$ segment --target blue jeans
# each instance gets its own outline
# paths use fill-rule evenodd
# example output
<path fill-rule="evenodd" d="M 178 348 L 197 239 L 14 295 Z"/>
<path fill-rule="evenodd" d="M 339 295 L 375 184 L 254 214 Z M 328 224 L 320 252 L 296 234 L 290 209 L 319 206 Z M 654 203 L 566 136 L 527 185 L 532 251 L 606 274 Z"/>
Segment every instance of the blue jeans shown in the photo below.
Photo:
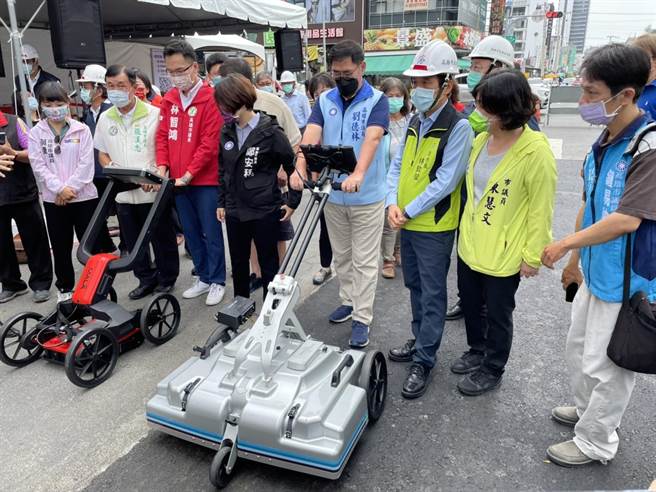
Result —
<path fill-rule="evenodd" d="M 447 275 L 456 231 L 440 232 L 421 232 L 401 230 L 401 248 L 402 268 L 405 286 L 410 290 L 412 316 L 411 329 L 416 340 L 414 361 L 431 368 L 436 364 L 436 353 L 440 345 L 444 327 L 447 299 Z"/>
<path fill-rule="evenodd" d="M 202 282 L 209 284 L 215 283 L 225 285 L 226 273 L 224 243 L 221 225 L 216 216 L 218 186 L 190 186 L 183 191 L 176 193 L 176 205 L 187 245 L 193 261 L 196 272 Z"/>

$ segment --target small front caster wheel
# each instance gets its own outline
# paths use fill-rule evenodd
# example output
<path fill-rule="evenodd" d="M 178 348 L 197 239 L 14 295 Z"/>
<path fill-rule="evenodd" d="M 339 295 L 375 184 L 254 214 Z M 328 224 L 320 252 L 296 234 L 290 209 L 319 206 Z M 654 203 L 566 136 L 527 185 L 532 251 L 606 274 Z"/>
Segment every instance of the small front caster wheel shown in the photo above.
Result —
<path fill-rule="evenodd" d="M 0 360 L 6 364 L 15 367 L 22 367 L 34 361 L 39 358 L 43 350 L 36 340 L 39 324 L 43 318 L 40 314 L 32 312 L 26 312 L 17 315 L 8 320 L 0 332 Z"/>
<path fill-rule="evenodd" d="M 161 345 L 174 337 L 180 324 L 181 312 L 179 303 L 173 295 L 166 293 L 162 293 L 152 298 L 141 313 L 140 320 L 140 326 L 142 334 L 147 340 L 156 345 Z"/>
<path fill-rule="evenodd" d="M 210 468 L 210 482 L 218 489 L 222 489 L 226 487 L 232 478 L 232 473 L 227 471 L 227 466 L 230 456 L 232 450 L 232 446 L 224 446 L 217 452 L 212 461 Z"/>

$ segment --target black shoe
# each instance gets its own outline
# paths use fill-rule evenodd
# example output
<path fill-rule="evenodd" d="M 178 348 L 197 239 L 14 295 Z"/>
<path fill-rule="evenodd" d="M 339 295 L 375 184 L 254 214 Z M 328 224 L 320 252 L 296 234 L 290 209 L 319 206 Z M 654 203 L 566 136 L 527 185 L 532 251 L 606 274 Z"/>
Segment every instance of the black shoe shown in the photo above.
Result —
<path fill-rule="evenodd" d="M 464 317 L 460 299 L 454 305 L 447 309 L 445 317 L 445 320 L 449 321 L 453 321 L 458 320 Z"/>
<path fill-rule="evenodd" d="M 408 375 L 403 385 L 402 392 L 402 397 L 409 399 L 417 398 L 423 395 L 426 391 L 430 373 L 430 369 L 422 364 L 418 363 L 413 363 L 410 367 Z"/>
<path fill-rule="evenodd" d="M 457 384 L 458 390 L 465 395 L 470 396 L 477 396 L 492 390 L 500 386 L 502 379 L 501 375 L 497 376 L 483 370 L 479 370 L 472 373 L 467 376 Z"/>
<path fill-rule="evenodd" d="M 249 288 L 251 293 L 252 293 L 263 287 L 263 282 L 261 277 L 256 277 L 255 274 L 251 274 L 250 279 L 250 284 Z"/>
<path fill-rule="evenodd" d="M 475 371 L 479 369 L 484 356 L 483 354 L 476 352 L 472 352 L 471 350 L 466 352 L 458 359 L 451 365 L 451 371 L 456 374 L 467 374 Z"/>
<path fill-rule="evenodd" d="M 154 290 L 155 293 L 168 293 L 172 291 L 175 285 L 174 283 L 170 284 L 159 284 Z"/>
<path fill-rule="evenodd" d="M 127 296 L 132 300 L 136 300 L 141 299 L 147 296 L 152 293 L 155 289 L 155 285 L 140 285 L 130 292 Z"/>
<path fill-rule="evenodd" d="M 193 277 L 197 277 L 198 276 L 195 268 L 192 268 L 191 272 L 191 276 Z"/>
<path fill-rule="evenodd" d="M 416 350 L 414 347 L 416 340 L 414 339 L 410 339 L 402 346 L 397 348 L 393 348 L 389 350 L 389 360 L 397 362 L 411 362 Z"/>

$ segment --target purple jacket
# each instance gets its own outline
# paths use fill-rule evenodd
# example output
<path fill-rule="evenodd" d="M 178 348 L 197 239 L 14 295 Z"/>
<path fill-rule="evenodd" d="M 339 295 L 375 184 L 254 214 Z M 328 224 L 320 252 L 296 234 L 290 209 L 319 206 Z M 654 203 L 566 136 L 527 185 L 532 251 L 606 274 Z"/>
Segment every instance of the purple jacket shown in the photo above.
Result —
<path fill-rule="evenodd" d="M 57 195 L 65 187 L 71 187 L 76 193 L 77 197 L 72 202 L 78 202 L 92 199 L 97 197 L 97 190 L 93 183 L 94 167 L 93 139 L 89 127 L 73 119 L 68 119 L 69 128 L 60 144 L 61 153 L 55 153 L 55 136 L 46 120 L 41 121 L 30 130 L 28 150 L 31 164 L 42 194 L 42 198 L 44 202 L 54 203 Z"/>

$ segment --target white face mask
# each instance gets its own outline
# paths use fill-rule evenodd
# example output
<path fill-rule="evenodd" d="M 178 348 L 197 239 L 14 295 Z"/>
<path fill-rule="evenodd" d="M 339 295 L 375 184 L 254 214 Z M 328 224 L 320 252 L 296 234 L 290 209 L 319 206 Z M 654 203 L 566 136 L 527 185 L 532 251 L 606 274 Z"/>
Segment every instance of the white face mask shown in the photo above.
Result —
<path fill-rule="evenodd" d="M 26 76 L 27 75 L 31 75 L 33 68 L 33 64 L 31 63 L 23 63 L 23 70 Z"/>
<path fill-rule="evenodd" d="M 181 75 L 170 75 L 170 78 L 173 85 L 181 91 L 186 91 L 190 89 L 194 84 L 191 75 L 187 74 Z"/>

